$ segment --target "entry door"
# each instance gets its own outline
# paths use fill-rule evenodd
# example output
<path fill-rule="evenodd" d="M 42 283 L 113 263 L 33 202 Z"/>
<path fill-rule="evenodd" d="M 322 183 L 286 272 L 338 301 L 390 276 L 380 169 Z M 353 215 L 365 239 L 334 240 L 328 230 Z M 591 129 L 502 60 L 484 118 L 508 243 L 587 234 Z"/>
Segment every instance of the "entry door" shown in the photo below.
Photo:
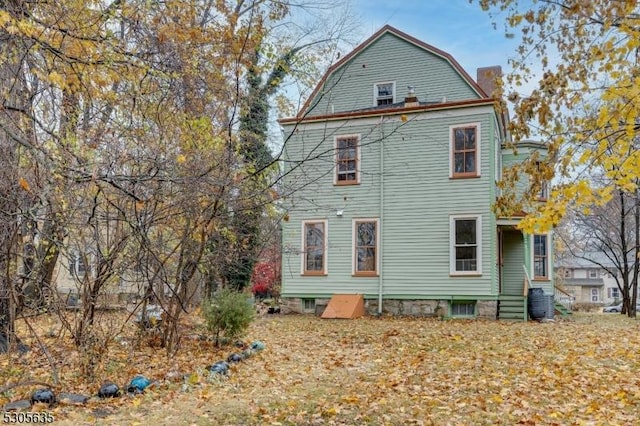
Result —
<path fill-rule="evenodd" d="M 524 238 L 521 232 L 517 230 L 509 230 L 503 229 L 501 233 L 502 235 L 502 244 L 501 293 L 505 295 L 514 295 L 523 296 L 524 271 L 523 266 L 525 262 Z"/>

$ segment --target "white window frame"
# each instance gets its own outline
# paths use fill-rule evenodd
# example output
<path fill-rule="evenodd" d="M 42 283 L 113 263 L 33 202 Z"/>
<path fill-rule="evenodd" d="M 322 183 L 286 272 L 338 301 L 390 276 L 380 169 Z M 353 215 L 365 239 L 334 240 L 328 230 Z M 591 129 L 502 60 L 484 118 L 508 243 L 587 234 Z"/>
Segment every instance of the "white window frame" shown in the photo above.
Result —
<path fill-rule="evenodd" d="M 449 155 L 448 159 L 449 163 L 449 178 L 454 179 L 464 179 L 464 176 L 454 176 L 454 129 L 463 128 L 476 127 L 476 166 L 477 170 L 475 175 L 470 175 L 465 178 L 474 178 L 481 177 L 481 160 L 482 154 L 481 147 L 482 131 L 480 122 L 473 122 L 469 123 L 463 123 L 449 126 Z"/>
<path fill-rule="evenodd" d="M 380 223 L 379 218 L 354 218 L 352 221 L 352 275 L 357 276 L 378 276 L 380 268 L 379 262 L 380 256 L 380 247 L 381 243 L 380 238 Z M 357 224 L 364 222 L 374 222 L 376 226 L 376 242 L 375 265 L 375 271 L 357 271 L 357 258 L 356 253 L 357 231 Z"/>
<path fill-rule="evenodd" d="M 450 239 L 449 243 L 450 251 L 450 276 L 477 276 L 482 275 L 482 215 L 478 214 L 462 214 L 458 215 L 450 215 Z M 477 250 L 476 254 L 477 262 L 476 264 L 477 268 L 475 271 L 457 271 L 456 266 L 455 225 L 457 220 L 476 220 L 476 246 Z"/>
<path fill-rule="evenodd" d="M 596 288 L 591 288 L 590 293 L 591 302 L 594 303 L 596 303 L 600 301 L 599 293 L 600 293 L 598 289 Z"/>
<path fill-rule="evenodd" d="M 620 299 L 621 297 L 621 293 L 619 288 L 617 287 L 609 287 L 608 290 L 608 298 L 616 299 Z"/>
<path fill-rule="evenodd" d="M 381 81 L 383 82 L 378 82 L 374 83 L 373 88 L 373 106 L 375 107 L 379 106 L 383 106 L 386 104 L 380 105 L 378 103 L 379 98 L 378 93 L 378 87 L 382 85 L 392 84 L 392 100 L 391 104 L 397 103 L 396 102 L 396 82 L 394 81 Z"/>
<path fill-rule="evenodd" d="M 80 250 L 73 250 L 69 257 L 69 273 L 72 277 L 80 279 L 84 278 L 88 273 L 92 272 L 93 265 L 92 264 L 92 259 L 90 258 L 90 254 L 81 252 Z M 87 262 L 84 262 L 86 258 Z"/>
<path fill-rule="evenodd" d="M 534 281 L 551 281 L 551 258 L 552 254 L 550 249 L 551 247 L 551 239 L 550 234 L 546 233 L 541 234 L 532 234 L 530 239 L 531 241 L 530 245 L 531 249 L 531 273 Z M 546 271 L 547 275 L 545 277 L 541 276 L 537 276 L 535 273 L 535 236 L 546 236 Z"/>
<path fill-rule="evenodd" d="M 318 276 L 327 275 L 328 267 L 328 223 L 327 219 L 310 219 L 308 220 L 303 220 L 301 226 L 301 258 L 300 271 L 302 276 Z M 306 271 L 306 224 L 323 223 L 324 229 L 324 250 L 323 254 L 324 258 L 323 271 L 319 272 Z"/>
<path fill-rule="evenodd" d="M 589 269 L 588 272 L 588 278 L 591 279 L 596 279 L 599 277 L 598 270 L 596 269 Z M 593 276 L 592 277 L 592 272 L 595 275 Z"/>
<path fill-rule="evenodd" d="M 360 134 L 347 134 L 345 135 L 338 135 L 334 137 L 334 166 L 333 181 L 334 185 L 351 185 L 360 184 L 361 156 L 361 139 Z M 338 139 L 349 139 L 354 138 L 357 140 L 356 145 L 356 181 L 338 181 Z"/>

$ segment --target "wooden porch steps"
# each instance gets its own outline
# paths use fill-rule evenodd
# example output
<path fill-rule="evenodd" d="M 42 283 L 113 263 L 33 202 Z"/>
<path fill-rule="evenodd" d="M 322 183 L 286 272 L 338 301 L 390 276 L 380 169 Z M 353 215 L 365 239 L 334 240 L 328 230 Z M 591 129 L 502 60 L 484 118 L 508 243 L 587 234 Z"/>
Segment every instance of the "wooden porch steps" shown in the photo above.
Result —
<path fill-rule="evenodd" d="M 572 314 L 572 311 L 570 310 L 562 304 L 558 302 L 554 302 L 554 306 L 556 313 L 558 313 L 563 317 L 565 317 Z"/>
<path fill-rule="evenodd" d="M 520 321 L 527 322 L 527 298 L 523 296 L 500 295 L 498 301 L 498 320 L 515 321 Z"/>

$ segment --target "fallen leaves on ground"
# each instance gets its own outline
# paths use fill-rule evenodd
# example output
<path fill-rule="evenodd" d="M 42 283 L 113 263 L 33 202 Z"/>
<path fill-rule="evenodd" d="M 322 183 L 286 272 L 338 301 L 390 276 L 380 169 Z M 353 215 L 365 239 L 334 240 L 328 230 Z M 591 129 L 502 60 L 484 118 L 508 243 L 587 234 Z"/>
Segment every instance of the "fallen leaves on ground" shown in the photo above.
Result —
<path fill-rule="evenodd" d="M 88 406 L 55 407 L 56 424 L 268 425 L 344 425 L 363 424 L 386 425 L 623 425 L 636 424 L 640 411 L 640 322 L 617 315 L 589 314 L 550 323 L 512 323 L 488 321 L 444 321 L 420 318 L 363 318 L 355 320 L 324 320 L 311 316 L 269 316 L 259 319 L 252 326 L 247 340 L 265 341 L 266 349 L 233 367 L 229 378 L 207 378 L 204 367 L 227 356 L 234 348 L 219 351 L 198 339 L 183 339 L 181 353 L 168 360 L 162 351 L 142 348 L 138 351 L 114 349 L 102 367 L 102 375 L 122 384 L 136 374 L 144 374 L 160 383 L 141 395 L 110 400 L 94 400 Z M 95 393 L 96 384 L 73 376 L 73 370 L 62 368 L 60 383 L 77 386 L 64 391 Z M 45 363 L 32 368 L 13 358 L 10 368 L 29 370 L 33 379 L 48 380 Z M 177 372 L 181 375 L 177 381 L 167 379 Z M 7 368 L 5 357 L 0 360 Z"/>

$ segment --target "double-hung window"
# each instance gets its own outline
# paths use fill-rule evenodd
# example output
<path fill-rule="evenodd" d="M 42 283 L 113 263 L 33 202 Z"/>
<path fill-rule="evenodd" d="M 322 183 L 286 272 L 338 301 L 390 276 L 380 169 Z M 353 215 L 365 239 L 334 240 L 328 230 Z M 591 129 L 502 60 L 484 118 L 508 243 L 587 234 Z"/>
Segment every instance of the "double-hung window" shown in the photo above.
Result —
<path fill-rule="evenodd" d="M 455 178 L 477 177 L 480 176 L 480 124 L 468 124 L 470 125 L 450 126 L 450 155 L 451 153 L 450 177 Z"/>
<path fill-rule="evenodd" d="M 353 238 L 354 244 L 353 261 L 354 275 L 359 276 L 375 276 L 378 272 L 379 234 L 378 219 L 354 219 L 353 226 L 354 233 Z"/>
<path fill-rule="evenodd" d="M 384 82 L 382 83 L 376 83 L 374 86 L 374 106 L 386 105 L 390 105 L 394 103 L 395 83 L 393 82 Z"/>
<path fill-rule="evenodd" d="M 355 135 L 350 135 L 348 136 L 340 136 L 336 137 L 335 145 L 336 147 L 336 167 L 335 184 L 340 185 L 359 184 L 359 136 Z"/>
<path fill-rule="evenodd" d="M 608 298 L 619 299 L 621 298 L 621 293 L 618 287 L 611 287 L 607 289 L 608 291 Z"/>
<path fill-rule="evenodd" d="M 549 279 L 549 275 L 548 266 L 549 262 L 548 241 L 547 235 L 533 235 L 533 251 L 534 255 L 533 259 L 534 263 L 534 279 L 538 279 L 545 280 Z"/>
<path fill-rule="evenodd" d="M 302 244 L 303 249 L 302 258 L 302 275 L 325 275 L 327 272 L 327 220 L 319 220 L 317 221 L 303 221 L 302 234 L 303 239 Z"/>
<path fill-rule="evenodd" d="M 451 253 L 450 254 L 450 273 L 453 275 L 477 275 L 481 274 L 481 216 L 476 215 L 470 216 L 452 216 L 450 226 Z"/>

